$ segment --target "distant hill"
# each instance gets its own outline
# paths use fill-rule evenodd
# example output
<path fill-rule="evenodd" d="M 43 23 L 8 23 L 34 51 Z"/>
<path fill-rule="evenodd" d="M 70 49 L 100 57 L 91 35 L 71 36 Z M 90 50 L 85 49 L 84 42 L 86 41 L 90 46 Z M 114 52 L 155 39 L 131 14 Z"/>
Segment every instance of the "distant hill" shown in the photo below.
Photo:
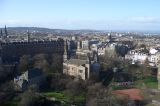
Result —
<path fill-rule="evenodd" d="M 59 29 L 52 29 L 48 28 L 34 27 L 7 27 L 8 30 L 13 31 L 22 32 L 26 32 L 28 30 L 31 32 L 35 31 L 38 32 L 101 32 L 97 30 L 86 30 L 88 29 L 84 30 L 73 30 Z"/>
<path fill-rule="evenodd" d="M 31 32 L 35 31 L 38 32 L 43 32 L 41 33 L 45 32 L 44 33 L 48 32 L 63 33 L 82 33 L 87 32 L 87 33 L 102 32 L 110 32 L 110 30 L 99 30 L 85 29 L 76 30 L 62 29 L 54 29 L 39 27 L 7 27 L 8 30 L 15 32 L 26 32 L 28 30 Z M 113 32 L 126 33 L 124 32 L 136 33 L 143 34 L 141 33 L 146 34 L 152 34 L 156 35 L 158 34 L 159 36 L 160 32 L 158 29 L 158 31 L 156 30 L 112 30 Z M 0 29 L 4 29 L 5 28 L 0 28 Z"/>
<path fill-rule="evenodd" d="M 32 27 L 8 27 L 7 29 L 12 31 L 25 32 L 28 30 L 31 32 L 35 31 L 38 32 L 54 32 L 56 30 L 52 29 L 46 28 Z"/>

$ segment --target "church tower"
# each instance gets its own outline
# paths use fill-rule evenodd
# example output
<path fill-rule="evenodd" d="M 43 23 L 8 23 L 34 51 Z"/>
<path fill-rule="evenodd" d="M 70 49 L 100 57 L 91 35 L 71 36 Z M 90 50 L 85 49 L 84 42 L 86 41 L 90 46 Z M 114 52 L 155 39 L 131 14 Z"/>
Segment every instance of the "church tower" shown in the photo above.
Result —
<path fill-rule="evenodd" d="M 68 44 L 67 41 L 68 40 L 64 41 L 64 51 L 63 58 L 63 62 L 67 61 L 68 59 L 68 58 L 67 45 Z"/>

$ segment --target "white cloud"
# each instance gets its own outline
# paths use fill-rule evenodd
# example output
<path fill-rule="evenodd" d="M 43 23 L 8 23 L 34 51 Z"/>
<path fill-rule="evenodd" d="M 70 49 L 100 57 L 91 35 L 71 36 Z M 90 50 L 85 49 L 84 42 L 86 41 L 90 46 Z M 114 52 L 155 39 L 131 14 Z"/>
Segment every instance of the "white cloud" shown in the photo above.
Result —
<path fill-rule="evenodd" d="M 39 25 L 37 23 L 29 20 L 21 20 L 11 19 L 8 19 L 4 20 L 0 20 L 0 27 L 4 27 L 4 25 L 7 25 L 7 27 L 22 27 L 20 26 L 24 27 L 27 26 L 25 27 L 30 26 L 28 27 L 32 26 L 36 26 L 36 24 Z M 40 23 L 40 22 L 39 21 L 39 23 Z"/>
<path fill-rule="evenodd" d="M 19 24 L 21 24 L 21 21 L 19 20 L 9 19 L 7 20 L 0 20 L 0 25 L 4 25 L 3 26 L 5 25 L 12 26 Z"/>
<path fill-rule="evenodd" d="M 130 22 L 143 23 L 160 23 L 160 17 L 132 17 L 127 20 Z"/>

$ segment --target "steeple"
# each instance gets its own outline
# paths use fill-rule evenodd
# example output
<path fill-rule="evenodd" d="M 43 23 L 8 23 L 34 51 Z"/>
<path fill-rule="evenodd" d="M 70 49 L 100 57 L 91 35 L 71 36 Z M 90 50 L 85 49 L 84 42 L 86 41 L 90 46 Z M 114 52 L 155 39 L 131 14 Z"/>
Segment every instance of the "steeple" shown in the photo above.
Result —
<path fill-rule="evenodd" d="M 27 32 L 27 41 L 30 42 L 30 34 L 28 29 Z"/>
<path fill-rule="evenodd" d="M 109 37 L 109 41 L 112 42 L 112 33 L 110 33 Z"/>
<path fill-rule="evenodd" d="M 5 27 L 5 36 L 8 37 L 8 34 L 6 24 Z"/>
<path fill-rule="evenodd" d="M 112 32 L 111 30 L 108 34 L 110 44 L 111 42 L 112 44 Z"/>
<path fill-rule="evenodd" d="M 94 61 L 94 62 L 98 62 L 98 51 L 93 53 Z"/>
<path fill-rule="evenodd" d="M 78 41 L 77 44 L 77 50 L 80 50 L 80 41 Z"/>
<path fill-rule="evenodd" d="M 63 59 L 63 63 L 65 60 L 66 62 L 68 58 L 67 47 L 67 41 L 68 40 L 64 41 L 64 50 Z"/>
<path fill-rule="evenodd" d="M 112 37 L 110 33 L 109 39 L 111 42 Z"/>

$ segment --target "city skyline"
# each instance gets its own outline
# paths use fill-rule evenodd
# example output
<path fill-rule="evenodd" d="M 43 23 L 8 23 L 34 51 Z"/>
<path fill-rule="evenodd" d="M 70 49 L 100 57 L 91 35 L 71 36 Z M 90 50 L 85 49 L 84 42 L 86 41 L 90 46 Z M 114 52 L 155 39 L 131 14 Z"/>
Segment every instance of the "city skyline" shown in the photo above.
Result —
<path fill-rule="evenodd" d="M 0 3 L 1 16 L 0 19 L 0 27 L 2 27 L 6 25 L 10 27 L 21 27 L 19 26 L 28 27 L 42 27 L 60 29 L 85 29 L 108 30 L 143 30 L 158 31 L 160 26 L 160 16 L 158 13 L 160 9 L 159 5 L 160 1 L 158 0 L 133 0 L 135 1 L 123 0 L 120 1 L 116 0 L 100 0 L 102 1 L 94 0 L 58 0 L 13 0 L 15 1 L 7 0 L 1 0 Z"/>

